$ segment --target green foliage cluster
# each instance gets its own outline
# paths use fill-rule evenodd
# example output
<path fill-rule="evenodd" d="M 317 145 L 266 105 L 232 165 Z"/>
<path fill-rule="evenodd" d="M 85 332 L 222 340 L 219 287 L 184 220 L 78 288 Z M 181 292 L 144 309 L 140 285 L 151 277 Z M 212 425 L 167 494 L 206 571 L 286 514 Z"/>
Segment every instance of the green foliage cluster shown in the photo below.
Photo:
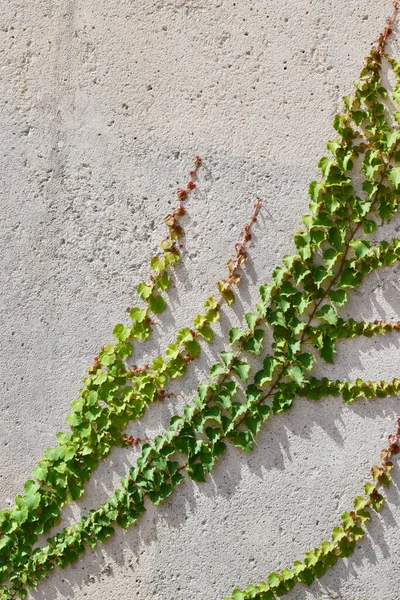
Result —
<path fill-rule="evenodd" d="M 345 558 L 351 555 L 355 549 L 357 543 L 366 533 L 365 524 L 371 519 L 371 510 L 378 512 L 384 501 L 384 497 L 379 491 L 380 486 L 389 486 L 390 482 L 389 474 L 394 465 L 391 461 L 392 455 L 400 453 L 400 419 L 398 419 L 396 432 L 388 437 L 389 447 L 381 452 L 381 463 L 372 467 L 371 471 L 374 482 L 364 483 L 364 496 L 358 496 L 354 499 L 353 510 L 345 512 L 341 515 L 341 525 L 333 528 L 330 541 L 324 540 L 318 548 L 307 551 L 303 562 L 295 561 L 291 569 L 284 568 L 280 573 L 273 572 L 268 575 L 267 582 L 261 582 L 256 586 L 250 585 L 243 591 L 236 589 L 232 592 L 231 600 L 271 600 L 284 595 L 288 592 L 298 583 L 309 585 L 317 578 L 321 577 L 328 569 L 336 564 L 339 558 Z"/>
<path fill-rule="evenodd" d="M 400 382 L 332 381 L 311 376 L 317 356 L 332 364 L 340 339 L 364 335 L 369 337 L 400 329 L 399 323 L 345 321 L 339 314 L 351 291 L 357 289 L 368 274 L 400 260 L 400 239 L 372 244 L 367 238 L 382 223 L 396 215 L 400 193 L 400 111 L 395 111 L 391 122 L 390 100 L 381 78 L 383 61 L 393 70 L 397 82 L 392 98 L 400 107 L 400 64 L 385 54 L 385 44 L 390 31 L 390 21 L 365 61 L 353 96 L 344 98 L 345 110 L 333 120 L 337 136 L 326 145 L 331 155 L 319 161 L 323 180 L 310 183 L 310 213 L 303 218 L 303 225 L 294 237 L 296 252 L 283 258 L 283 264 L 273 271 L 272 283 L 261 285 L 259 303 L 245 315 L 245 326 L 229 330 L 229 342 L 182 415 L 173 417 L 168 428 L 149 443 L 142 444 L 141 455 L 109 499 L 78 522 L 49 538 L 44 546 L 33 548 L 39 537 L 59 521 L 62 505 L 81 496 L 84 484 L 100 460 L 117 444 L 137 443 L 121 433 L 129 421 L 140 417 L 148 404 L 165 396 L 166 382 L 180 376 L 200 352 L 199 338 L 212 341 L 212 324 L 218 317 L 221 303 L 234 301 L 232 287 L 239 282 L 238 270 L 246 260 L 246 246 L 259 206 L 257 202 L 250 224 L 245 225 L 243 238 L 235 247 L 237 256 L 228 263 L 228 277 L 218 282 L 220 298 L 207 297 L 204 314 L 195 317 L 193 327 L 181 329 L 163 357 L 156 357 L 151 366 L 127 367 L 126 360 L 132 353 L 131 341 L 150 336 L 150 311 L 157 314 L 165 308 L 165 300 L 159 292 L 166 291 L 170 283 L 168 270 L 179 258 L 176 243 L 182 232 L 176 220 L 183 215 L 182 201 L 194 186 L 192 178 L 185 190 L 178 190 L 179 206 L 166 220 L 170 236 L 162 242 L 163 255 L 151 259 L 152 276 L 137 289 L 147 307 L 131 309 L 131 325 L 118 324 L 113 330 L 118 344 L 103 347 L 90 370 L 79 400 L 72 403 L 72 412 L 67 420 L 72 432 L 57 435 L 58 446 L 47 450 L 21 496 L 17 496 L 14 510 L 0 512 L 0 581 L 9 583 L 0 587 L 0 600 L 23 597 L 57 566 L 64 567 L 113 534 L 115 525 L 126 528 L 140 519 L 148 501 L 158 505 L 170 495 L 186 475 L 201 483 L 230 443 L 244 451 L 250 450 L 264 422 L 290 409 L 296 397 L 318 400 L 327 396 L 341 396 L 348 403 L 363 398 L 385 397 L 399 394 Z M 364 532 L 370 509 L 379 510 L 384 498 L 377 489 L 389 483 L 390 459 L 398 450 L 400 423 L 378 466 L 372 468 L 374 483 L 365 484 L 365 496 L 356 498 L 353 510 L 342 515 L 342 525 L 332 531 L 332 540 L 307 553 L 304 562 L 296 562 L 291 569 L 269 575 L 266 583 L 233 592 L 233 600 L 256 598 L 271 600 L 284 594 L 298 582 L 309 584 L 340 558 L 349 555 Z M 264 336 L 271 336 L 271 353 L 263 353 Z M 259 359 L 259 368 L 253 374 L 249 358 Z M 362 190 L 355 189 L 361 165 Z"/>
<path fill-rule="evenodd" d="M 142 441 L 122 433 L 129 422 L 142 417 L 149 403 L 169 397 L 165 390 L 169 381 L 183 376 L 189 364 L 198 357 L 201 351 L 200 340 L 210 343 L 213 336 L 212 325 L 218 320 L 223 303 L 231 304 L 234 299 L 233 287 L 240 282 L 240 271 L 247 259 L 246 247 L 251 237 L 250 231 L 260 208 L 260 202 L 256 203 L 249 223 L 244 226 L 242 239 L 235 245 L 235 256 L 228 261 L 228 276 L 217 284 L 220 297 L 209 296 L 204 303 L 205 313 L 195 316 L 192 328 L 186 327 L 179 330 L 174 343 L 167 346 L 163 356 L 156 357 L 151 364 L 142 367 L 128 366 L 127 360 L 133 353 L 132 341 L 146 340 L 151 334 L 151 312 L 158 314 L 166 308 L 166 301 L 159 291 L 166 291 L 170 284 L 169 269 L 181 259 L 177 242 L 184 233 L 179 221 L 186 211 L 183 202 L 197 185 L 193 183 L 202 160 L 197 156 L 186 189 L 178 189 L 177 194 L 179 202 L 173 212 L 164 218 L 169 231 L 169 236 L 161 241 L 162 255 L 151 257 L 150 266 L 152 271 L 147 281 L 138 284 L 138 293 L 146 303 L 145 307 L 130 308 L 131 325 L 116 324 L 112 332 L 118 343 L 105 345 L 88 368 L 88 375 L 84 380 L 85 387 L 80 390 L 80 398 L 71 403 L 72 411 L 65 420 L 72 430 L 68 433 L 58 433 L 56 437 L 58 445 L 47 449 L 24 487 L 24 494 L 16 497 L 14 509 L 0 511 L 0 582 L 10 579 L 12 591 L 3 586 L 0 590 L 0 598 L 17 595 L 24 597 L 26 592 L 15 585 L 19 567 L 26 564 L 40 535 L 45 534 L 60 521 L 61 510 L 65 504 L 81 497 L 84 492 L 84 485 L 101 459 L 105 458 L 113 447 L 135 445 Z"/>

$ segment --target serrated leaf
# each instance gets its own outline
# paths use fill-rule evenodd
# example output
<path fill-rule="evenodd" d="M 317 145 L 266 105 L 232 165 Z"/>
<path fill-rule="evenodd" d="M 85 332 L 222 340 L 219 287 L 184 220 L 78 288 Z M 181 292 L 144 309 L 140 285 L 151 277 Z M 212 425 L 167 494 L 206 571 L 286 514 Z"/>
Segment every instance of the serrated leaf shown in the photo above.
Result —
<path fill-rule="evenodd" d="M 333 325 L 337 323 L 338 317 L 336 312 L 332 306 L 327 304 L 317 311 L 315 315 L 316 317 L 324 320 L 329 323 Z"/>
<path fill-rule="evenodd" d="M 396 168 L 391 169 L 388 176 L 390 180 L 393 184 L 396 190 L 398 190 L 400 186 L 400 167 L 396 167 Z"/>
<path fill-rule="evenodd" d="M 271 588 L 275 588 L 279 586 L 281 582 L 280 578 L 278 574 L 274 572 L 273 572 L 268 575 L 268 580 L 267 578 L 268 584 Z"/>
<path fill-rule="evenodd" d="M 183 328 L 178 331 L 176 338 L 176 342 L 177 344 L 184 343 L 194 340 L 194 336 L 190 328 L 186 327 L 188 328 Z"/>
<path fill-rule="evenodd" d="M 137 291 L 139 295 L 142 299 L 147 300 L 151 295 L 153 290 L 153 286 L 151 285 L 146 284 L 145 282 L 140 282 L 137 287 Z"/>
<path fill-rule="evenodd" d="M 335 304 L 339 308 L 340 308 L 344 305 L 347 300 L 347 292 L 344 290 L 329 290 L 328 294 L 330 298 Z"/>
<path fill-rule="evenodd" d="M 304 376 L 303 371 L 300 366 L 296 365 L 292 365 L 291 367 L 287 369 L 287 375 L 293 379 L 298 385 L 302 384 L 304 380 Z"/>
<path fill-rule="evenodd" d="M 240 379 L 246 382 L 248 379 L 249 374 L 250 370 L 250 366 L 247 362 L 243 361 L 236 361 L 232 366 L 233 369 L 237 375 Z"/>
<path fill-rule="evenodd" d="M 120 323 L 115 326 L 113 330 L 113 334 L 116 338 L 118 340 L 122 342 L 128 339 L 130 335 L 131 329 L 131 328 L 124 325 Z"/>
<path fill-rule="evenodd" d="M 170 280 L 171 282 L 170 275 L 166 272 L 164 272 L 156 277 L 155 281 L 157 286 L 161 291 L 165 291 L 169 289 L 170 285 Z"/>
<path fill-rule="evenodd" d="M 222 365 L 223 364 L 217 363 L 210 368 L 209 375 L 210 378 L 218 377 L 218 376 L 226 374 L 227 370 L 225 369 L 227 368 Z"/>
<path fill-rule="evenodd" d="M 213 297 L 211 296 L 206 299 L 204 306 L 205 309 L 213 309 L 213 310 L 217 309 L 218 305 L 218 303 L 216 299 Z"/>
<path fill-rule="evenodd" d="M 220 354 L 221 359 L 225 366 L 229 368 L 231 364 L 234 357 L 234 353 L 233 352 L 222 351 Z"/>
<path fill-rule="evenodd" d="M 229 332 L 229 343 L 232 344 L 241 339 L 244 334 L 240 329 L 236 328 L 231 328 Z"/>
<path fill-rule="evenodd" d="M 365 257 L 368 253 L 370 249 L 370 245 L 367 241 L 361 240 L 351 240 L 350 245 L 353 249 L 355 253 L 357 260 L 360 260 Z"/>
<path fill-rule="evenodd" d="M 211 342 L 213 338 L 213 331 L 211 327 L 205 324 L 202 328 L 198 329 L 198 333 L 207 343 L 211 343 Z"/>
<path fill-rule="evenodd" d="M 248 313 L 245 314 L 245 318 L 249 329 L 253 330 L 258 320 L 258 316 L 253 313 L 248 312 Z"/>

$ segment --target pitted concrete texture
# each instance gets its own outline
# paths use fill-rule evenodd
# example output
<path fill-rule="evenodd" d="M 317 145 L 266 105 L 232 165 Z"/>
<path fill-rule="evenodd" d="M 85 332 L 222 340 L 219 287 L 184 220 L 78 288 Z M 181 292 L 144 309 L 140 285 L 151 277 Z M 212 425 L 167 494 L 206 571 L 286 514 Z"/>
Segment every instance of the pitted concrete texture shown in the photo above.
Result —
<path fill-rule="evenodd" d="M 182 395 L 149 409 L 142 421 L 129 427 L 129 433 L 160 431 L 173 413 L 178 413 L 224 344 L 223 334 L 256 301 L 259 284 L 269 280 L 271 271 L 294 246 L 291 238 L 308 206 L 307 183 L 318 176 L 317 163 L 332 133 L 332 118 L 359 73 L 362 62 L 391 8 L 391 0 L 248 0 L 3 0 L 0 18 L 1 61 L 2 185 L 0 252 L 2 336 L 0 355 L 2 389 L 0 435 L 0 506 L 9 505 L 58 431 L 64 430 L 70 401 L 77 397 L 86 368 L 101 345 L 111 340 L 112 328 L 138 300 L 134 287 L 148 273 L 148 263 L 165 231 L 162 218 L 175 202 L 174 190 L 185 182 L 195 154 L 204 158 L 197 189 L 188 202 L 184 259 L 176 270 L 169 305 L 152 340 L 137 350 L 153 357 L 201 310 L 203 299 L 213 292 L 257 196 L 265 201 L 250 249 L 251 256 L 236 304 L 225 311 L 214 343 L 184 378 L 171 387 Z M 258 582 L 270 572 L 289 565 L 326 537 L 361 489 L 400 411 L 398 399 L 363 401 L 348 408 L 331 397 L 317 404 L 298 399 L 291 411 L 268 422 L 259 436 L 254 452 L 248 454 L 230 448 L 203 485 L 186 482 L 160 508 L 150 507 L 138 525 L 117 534 L 69 568 L 54 571 L 29 599 L 124 600 L 219 600 L 235 587 Z M 340 563 L 309 589 L 295 588 L 286 599 L 399 600 L 400 467 L 396 465 L 386 507 L 374 520 L 351 558 Z M 341 344 L 335 366 L 318 366 L 318 374 L 347 379 L 392 379 L 400 370 L 400 337 L 393 334 L 378 338 L 354 340 Z M 370 275 L 342 313 L 365 319 L 399 319 L 400 266 Z M 72 522 L 108 496 L 134 460 L 135 452 L 114 451 L 95 473 L 82 500 L 65 509 L 63 523 Z M 376 231 L 376 238 L 392 238 L 400 228 L 400 217 Z M 400 59 L 396 36 L 390 47 Z"/>

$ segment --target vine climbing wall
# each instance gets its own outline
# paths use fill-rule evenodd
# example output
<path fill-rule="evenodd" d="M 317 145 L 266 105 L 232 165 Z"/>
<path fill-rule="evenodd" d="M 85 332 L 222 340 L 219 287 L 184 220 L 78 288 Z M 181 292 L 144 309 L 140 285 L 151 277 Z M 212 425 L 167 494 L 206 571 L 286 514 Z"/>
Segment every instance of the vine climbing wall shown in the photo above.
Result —
<path fill-rule="evenodd" d="M 225 597 L 270 599 L 282 595 L 294 599 L 397 600 L 400 580 L 398 528 L 400 523 L 398 462 L 400 271 L 398 199 L 397 107 L 390 99 L 400 68 L 383 57 L 383 48 L 400 61 L 396 30 L 373 49 L 355 101 L 343 104 L 392 8 L 390 0 L 337 2 L 219 1 L 92 2 L 88 0 L 22 3 L 11 0 L 1 15 L 0 41 L 4 49 L 2 127 L 1 313 L 2 317 L 0 459 L 0 598 L 70 599 L 219 599 Z M 324 213 L 319 222 L 300 218 L 309 211 L 308 185 L 313 179 L 344 188 L 342 193 L 312 186 L 313 214 Z M 234 385 L 247 388 L 246 410 L 233 404 Z M 325 539 L 333 543 L 284 572 Z M 342 144 L 330 146 L 333 162 L 319 160 L 334 137 Z M 262 407 L 259 387 L 271 395 L 270 412 Z M 384 493 L 384 505 L 376 485 L 387 485 L 390 463 L 392 484 Z M 282 315 L 293 309 L 309 329 Z M 348 171 L 352 172 L 353 195 L 346 196 Z M 332 127 L 334 115 L 345 111 L 346 118 Z M 387 108 L 387 122 L 381 118 L 380 103 Z M 363 534 L 369 511 L 372 520 Z"/>

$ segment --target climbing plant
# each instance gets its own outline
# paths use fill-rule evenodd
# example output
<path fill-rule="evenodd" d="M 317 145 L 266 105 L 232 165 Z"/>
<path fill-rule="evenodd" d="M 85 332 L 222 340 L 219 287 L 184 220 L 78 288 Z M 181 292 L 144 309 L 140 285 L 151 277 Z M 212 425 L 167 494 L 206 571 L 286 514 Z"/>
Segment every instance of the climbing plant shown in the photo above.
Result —
<path fill-rule="evenodd" d="M 341 318 L 340 311 L 351 292 L 358 288 L 366 276 L 381 267 L 393 265 L 400 259 L 400 240 L 396 239 L 373 245 L 368 240 L 380 221 L 384 222 L 396 215 L 400 193 L 400 109 L 395 111 L 382 80 L 382 64 L 393 70 L 396 82 L 391 98 L 400 107 L 400 64 L 386 53 L 385 47 L 398 6 L 395 1 L 393 13 L 364 63 L 353 95 L 344 98 L 345 110 L 334 118 L 335 138 L 326 144 L 330 155 L 319 160 L 323 180 L 310 183 L 310 213 L 303 217 L 303 225 L 294 237 L 296 252 L 283 258 L 283 263 L 273 271 L 272 282 L 260 286 L 260 299 L 252 311 L 245 314 L 243 327 L 230 329 L 226 348 L 180 416 L 173 416 L 167 429 L 152 440 L 139 440 L 122 433 L 129 422 L 140 417 L 148 405 L 167 396 L 166 386 L 171 379 L 179 378 L 201 352 L 200 340 L 210 343 L 223 301 L 229 304 L 235 300 L 233 288 L 240 280 L 239 271 L 246 261 L 250 231 L 260 208 L 259 200 L 228 264 L 228 276 L 218 282 L 218 296 L 205 298 L 204 313 L 195 317 L 192 325 L 178 330 L 175 341 L 147 366 L 129 365 L 133 342 L 150 337 L 153 315 L 161 314 L 167 305 L 164 295 L 170 285 L 170 270 L 180 257 L 178 244 L 183 232 L 179 222 L 186 210 L 184 203 L 193 189 L 201 159 L 197 156 L 187 186 L 177 191 L 178 205 L 165 220 L 169 235 L 161 243 L 162 253 L 150 259 L 151 275 L 137 287 L 145 306 L 130 309 L 130 324 L 117 324 L 113 331 L 117 343 L 103 347 L 88 370 L 79 399 L 71 403 L 72 413 L 66 418 L 71 432 L 57 434 L 58 445 L 46 450 L 12 509 L 0 512 L 0 600 L 23 597 L 56 567 L 66 567 L 90 548 L 112 536 L 115 526 L 126 528 L 138 521 L 149 501 L 157 505 L 170 496 L 185 476 L 202 483 L 230 442 L 244 451 L 251 450 L 255 439 L 265 421 L 290 409 L 298 396 L 314 401 L 329 396 L 340 396 L 347 404 L 362 398 L 397 396 L 400 391 L 400 378 L 387 382 L 318 379 L 312 375 L 316 356 L 332 364 L 339 341 L 348 337 L 381 335 L 400 328 L 400 323 L 378 322 L 370 323 Z M 309 584 L 342 558 L 350 555 L 363 534 L 372 510 L 378 511 L 384 500 L 380 487 L 389 485 L 392 457 L 399 452 L 400 420 L 387 448 L 382 451 L 379 465 L 372 467 L 373 482 L 365 483 L 363 496 L 356 497 L 353 508 L 341 516 L 341 525 L 333 529 L 331 541 L 324 540 L 319 548 L 307 552 L 303 562 L 296 561 L 292 568 L 268 575 L 266 582 L 233 591 L 232 600 L 272 600 L 285 594 L 298 582 Z M 83 495 L 84 485 L 102 458 L 116 445 L 141 445 L 141 455 L 110 498 L 78 521 L 36 546 L 60 519 L 62 507 Z M 271 339 L 271 353 L 262 350 L 265 336 Z M 249 360 L 251 355 L 259 364 L 253 373 Z M 356 186 L 361 171 L 362 190 Z"/>

